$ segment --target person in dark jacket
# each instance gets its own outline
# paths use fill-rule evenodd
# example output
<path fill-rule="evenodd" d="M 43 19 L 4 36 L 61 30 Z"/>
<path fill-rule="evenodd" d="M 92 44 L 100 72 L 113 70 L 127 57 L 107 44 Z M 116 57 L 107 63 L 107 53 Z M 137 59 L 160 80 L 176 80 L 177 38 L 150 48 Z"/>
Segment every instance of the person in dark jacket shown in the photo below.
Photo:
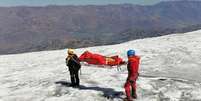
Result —
<path fill-rule="evenodd" d="M 79 59 L 76 54 L 75 54 L 73 49 L 68 49 L 68 55 L 66 59 L 66 64 L 68 67 L 70 73 L 71 85 L 69 86 L 78 87 L 79 87 L 80 82 L 79 77 L 79 70 L 81 67 L 81 65 Z"/>

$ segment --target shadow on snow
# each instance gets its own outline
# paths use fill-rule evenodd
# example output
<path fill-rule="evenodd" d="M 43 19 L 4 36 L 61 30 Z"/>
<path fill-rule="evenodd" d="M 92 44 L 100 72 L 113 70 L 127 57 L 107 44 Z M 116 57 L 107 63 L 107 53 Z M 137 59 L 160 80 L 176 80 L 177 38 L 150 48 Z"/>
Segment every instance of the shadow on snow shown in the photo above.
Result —
<path fill-rule="evenodd" d="M 122 99 L 121 96 L 121 95 L 125 94 L 121 91 L 115 91 L 115 90 L 111 88 L 97 87 L 99 86 L 93 87 L 89 87 L 82 85 L 81 84 L 78 88 L 78 89 L 83 90 L 92 90 L 99 91 L 103 92 L 103 95 L 101 96 L 107 97 L 105 98 L 112 99 L 117 98 Z M 57 84 L 61 84 L 62 86 L 71 87 L 70 84 L 72 83 L 65 81 L 58 81 L 54 83 Z"/>

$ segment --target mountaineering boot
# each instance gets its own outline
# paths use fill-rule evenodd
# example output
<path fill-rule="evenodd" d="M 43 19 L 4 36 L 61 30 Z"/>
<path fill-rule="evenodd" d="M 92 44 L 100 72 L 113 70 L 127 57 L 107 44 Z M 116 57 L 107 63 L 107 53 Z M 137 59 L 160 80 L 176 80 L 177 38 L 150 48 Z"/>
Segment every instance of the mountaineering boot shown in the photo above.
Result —
<path fill-rule="evenodd" d="M 137 97 L 136 92 L 133 96 L 132 94 L 133 99 L 137 99 Z"/>

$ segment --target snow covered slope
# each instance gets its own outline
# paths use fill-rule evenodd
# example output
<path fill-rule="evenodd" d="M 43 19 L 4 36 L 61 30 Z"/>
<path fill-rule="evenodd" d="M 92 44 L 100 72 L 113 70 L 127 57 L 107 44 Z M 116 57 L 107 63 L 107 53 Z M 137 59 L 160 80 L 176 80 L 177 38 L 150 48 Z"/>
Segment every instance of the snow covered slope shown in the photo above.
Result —
<path fill-rule="evenodd" d="M 124 91 L 123 87 L 127 74 L 126 66 L 121 66 L 121 71 L 117 71 L 117 69 L 96 68 L 95 66 L 82 66 L 82 74 L 80 75 L 81 81 L 81 85 L 80 89 L 63 86 L 69 83 L 69 73 L 65 65 L 66 50 L 59 50 L 55 51 L 46 51 L 12 55 L 4 55 L 0 56 L 0 101 L 112 101 L 122 101 L 122 97 L 126 97 L 120 93 Z M 201 30 L 196 31 L 183 34 L 176 34 L 153 38 L 142 39 L 128 42 L 116 45 L 93 47 L 76 49 L 76 53 L 80 54 L 87 50 L 109 56 L 118 54 L 126 60 L 126 51 L 129 49 L 135 49 L 141 57 L 140 74 L 139 80 L 137 81 L 138 85 L 138 99 L 135 101 L 201 101 L 201 78 Z"/>

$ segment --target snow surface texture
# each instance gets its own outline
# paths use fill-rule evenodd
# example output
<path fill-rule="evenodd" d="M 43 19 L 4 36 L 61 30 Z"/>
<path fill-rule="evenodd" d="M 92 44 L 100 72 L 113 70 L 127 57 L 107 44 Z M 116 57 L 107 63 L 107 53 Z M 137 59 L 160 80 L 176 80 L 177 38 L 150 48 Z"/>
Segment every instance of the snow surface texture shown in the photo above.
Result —
<path fill-rule="evenodd" d="M 115 68 L 110 69 L 106 68 L 101 68 L 94 66 L 82 66 L 80 78 L 81 80 L 81 86 L 79 89 L 66 86 L 70 82 L 68 70 L 65 65 L 66 50 L 59 50 L 55 51 L 46 51 L 12 55 L 0 55 L 0 101 L 121 101 L 125 95 L 120 94 L 124 91 L 123 86 L 127 76 L 126 66 L 121 66 L 121 70 L 119 71 Z M 138 86 L 137 87 L 138 99 L 135 101 L 201 101 L 201 78 L 201 30 L 182 34 L 176 34 L 153 38 L 142 39 L 128 42 L 116 45 L 103 46 L 86 48 L 76 49 L 76 53 L 79 55 L 87 50 L 109 56 L 118 54 L 126 60 L 126 51 L 129 49 L 135 49 L 137 53 L 141 56 L 140 76 L 137 82 Z"/>

